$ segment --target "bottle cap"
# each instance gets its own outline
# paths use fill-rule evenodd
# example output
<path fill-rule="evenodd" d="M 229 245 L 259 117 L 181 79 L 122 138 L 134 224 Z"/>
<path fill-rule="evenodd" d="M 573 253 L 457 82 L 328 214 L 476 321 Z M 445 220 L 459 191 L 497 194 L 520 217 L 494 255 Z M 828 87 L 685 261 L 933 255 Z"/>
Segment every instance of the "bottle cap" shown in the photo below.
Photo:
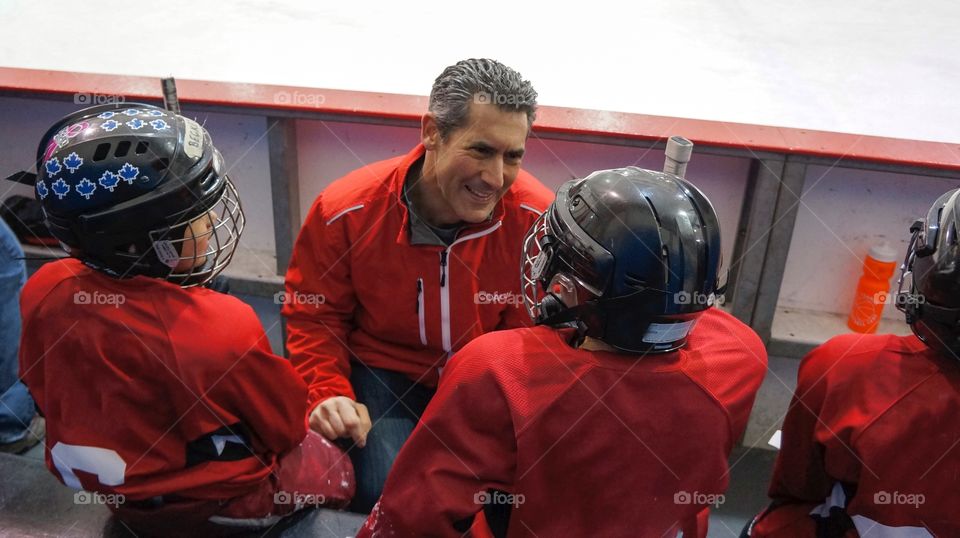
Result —
<path fill-rule="evenodd" d="M 885 241 L 877 245 L 872 246 L 869 251 L 869 256 L 879 262 L 886 263 L 894 262 L 898 261 L 898 252 L 887 242 Z"/>

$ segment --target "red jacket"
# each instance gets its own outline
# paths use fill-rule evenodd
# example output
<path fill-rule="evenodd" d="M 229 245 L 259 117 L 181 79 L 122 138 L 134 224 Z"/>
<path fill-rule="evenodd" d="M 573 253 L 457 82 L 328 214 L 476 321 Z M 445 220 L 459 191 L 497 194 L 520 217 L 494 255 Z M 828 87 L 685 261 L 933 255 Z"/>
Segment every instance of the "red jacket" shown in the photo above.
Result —
<path fill-rule="evenodd" d="M 531 324 L 520 300 L 520 260 L 523 236 L 552 200 L 554 195 L 524 170 L 503 197 L 489 221 L 463 229 L 451 247 L 411 245 L 408 236 L 408 212 L 402 200 L 402 187 L 409 167 L 425 153 L 421 144 L 406 155 L 368 165 L 332 183 L 319 195 L 302 226 L 286 277 L 287 301 L 282 309 L 287 321 L 287 344 L 291 359 L 308 384 L 310 408 L 330 396 L 355 397 L 348 379 L 351 358 L 367 365 L 402 373 L 420 383 L 433 388 L 449 354 L 483 333 Z"/>
<path fill-rule="evenodd" d="M 419 424 L 397 457 L 380 500 L 357 537 L 460 537 L 465 524 L 456 523 L 472 517 L 482 508 L 478 501 L 486 499 L 513 504 L 508 536 L 560 536 L 647 537 L 672 536 L 683 527 L 687 536 L 706 536 L 705 525 L 697 529 L 696 516 L 711 504 L 722 503 L 729 476 L 727 458 L 745 428 L 754 398 L 766 370 L 766 352 L 758 337 L 749 328 L 722 311 L 711 309 L 701 317 L 686 347 L 675 353 L 637 358 L 618 354 L 571 349 L 564 340 L 569 334 L 542 326 L 487 334 L 471 342 L 458 353 L 445 370 L 437 392 Z M 490 487 L 507 493 L 488 494 Z"/>
<path fill-rule="evenodd" d="M 846 511 L 860 531 L 872 529 L 866 536 L 960 536 L 960 421 L 960 362 L 930 349 L 913 336 L 847 334 L 833 338 L 802 359 L 796 392 L 783 426 L 782 442 L 769 492 L 772 499 L 786 504 L 765 514 L 754 527 L 752 536 L 815 537 L 814 521 L 808 514 L 832 494 L 839 507 L 846 503 Z M 840 497 L 836 484 L 847 485 L 847 493 Z"/>
<path fill-rule="evenodd" d="M 45 264 L 30 278 L 22 292 L 23 331 L 20 352 L 20 372 L 47 421 L 46 465 L 67 486 L 105 493 L 119 493 L 134 501 L 173 493 L 193 499 L 228 499 L 258 489 L 275 468 L 277 456 L 299 445 L 306 433 L 305 410 L 306 387 L 288 361 L 271 353 L 261 324 L 252 309 L 235 298 L 203 288 L 186 289 L 158 279 L 143 277 L 119 280 L 85 266 L 74 258 Z"/>

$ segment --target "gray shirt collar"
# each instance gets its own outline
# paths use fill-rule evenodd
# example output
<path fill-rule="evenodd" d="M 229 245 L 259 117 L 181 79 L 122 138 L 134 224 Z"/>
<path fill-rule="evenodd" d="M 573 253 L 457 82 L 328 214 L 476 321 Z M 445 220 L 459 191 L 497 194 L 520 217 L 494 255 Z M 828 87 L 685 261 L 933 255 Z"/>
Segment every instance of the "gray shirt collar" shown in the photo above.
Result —
<path fill-rule="evenodd" d="M 422 166 L 422 156 L 421 159 L 411 166 L 403 184 L 402 198 L 408 210 L 409 224 L 409 238 L 411 245 L 423 245 L 447 247 L 454 242 L 459 232 L 465 227 L 462 223 L 447 228 L 435 227 L 420 217 L 417 210 L 410 199 L 408 191 L 412 182 L 419 179 L 419 172 Z"/>

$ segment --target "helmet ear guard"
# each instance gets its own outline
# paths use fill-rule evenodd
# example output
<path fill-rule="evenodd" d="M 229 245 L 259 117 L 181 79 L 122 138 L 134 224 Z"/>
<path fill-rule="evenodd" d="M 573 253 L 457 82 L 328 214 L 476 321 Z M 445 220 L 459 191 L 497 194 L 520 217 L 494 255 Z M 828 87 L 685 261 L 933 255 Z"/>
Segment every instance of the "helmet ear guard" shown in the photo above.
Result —
<path fill-rule="evenodd" d="M 524 241 L 521 274 L 522 298 L 528 314 L 537 325 L 560 326 L 575 327 L 576 331 L 569 342 L 572 347 L 579 347 L 588 331 L 588 326 L 578 319 L 592 314 L 587 296 L 595 297 L 594 294 L 578 292 L 577 282 L 567 274 L 557 271 L 557 251 L 563 246 L 556 236 L 549 233 L 546 212 L 534 223 Z"/>
<path fill-rule="evenodd" d="M 561 252 L 569 252 L 569 247 L 549 229 L 547 213 L 543 214 L 533 225 L 524 242 L 521 278 L 524 304 L 530 317 L 538 324 L 557 325 L 575 320 L 570 311 L 583 311 L 587 305 L 596 302 L 602 292 L 577 277 L 571 265 L 563 262 Z"/>

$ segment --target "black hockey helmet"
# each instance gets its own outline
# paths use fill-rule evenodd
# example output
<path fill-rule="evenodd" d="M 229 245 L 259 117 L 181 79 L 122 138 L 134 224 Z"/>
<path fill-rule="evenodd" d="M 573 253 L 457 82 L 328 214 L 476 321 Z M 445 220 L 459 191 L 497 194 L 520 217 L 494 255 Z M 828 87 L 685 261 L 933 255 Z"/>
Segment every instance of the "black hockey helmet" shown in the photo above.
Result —
<path fill-rule="evenodd" d="M 960 236 L 960 215 L 957 208 L 960 203 L 960 189 L 955 189 L 941 195 L 930 209 L 925 219 L 915 221 L 909 230 L 913 233 L 901 271 L 896 302 L 898 308 L 905 312 L 907 322 L 918 337 L 930 347 L 960 359 Z"/>
<path fill-rule="evenodd" d="M 561 186 L 554 202 L 525 237 L 521 276 L 524 302 L 529 314 L 540 324 L 556 325 L 574 322 L 580 329 L 577 336 L 592 336 L 622 351 L 637 353 L 673 351 L 683 346 L 697 317 L 716 302 L 721 272 L 721 242 L 718 218 L 709 200 L 691 183 L 675 175 L 632 167 L 595 172 L 583 179 L 570 181 Z"/>
<path fill-rule="evenodd" d="M 123 103 L 98 106 L 78 111 L 56 122 L 42 138 L 37 156 L 36 196 L 41 201 L 48 227 L 67 252 L 90 265 L 120 278 L 141 275 L 163 278 L 185 286 L 204 284 L 223 270 L 234 253 L 245 220 L 235 188 L 226 175 L 223 159 L 206 130 L 193 120 L 152 105 Z M 197 236 L 190 222 L 210 215 L 210 229 Z M 204 252 L 184 252 L 187 241 L 208 246 Z"/>

